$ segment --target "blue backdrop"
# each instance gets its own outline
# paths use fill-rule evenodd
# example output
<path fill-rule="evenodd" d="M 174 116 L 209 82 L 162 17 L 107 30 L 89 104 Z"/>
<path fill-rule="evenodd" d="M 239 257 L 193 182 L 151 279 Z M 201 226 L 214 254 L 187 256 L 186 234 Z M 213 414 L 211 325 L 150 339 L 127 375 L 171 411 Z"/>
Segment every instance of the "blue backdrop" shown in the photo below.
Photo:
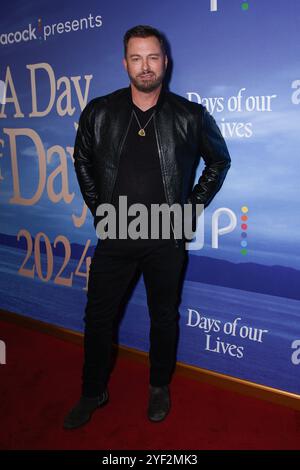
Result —
<path fill-rule="evenodd" d="M 180 307 L 181 325 L 178 359 L 183 362 L 280 389 L 300 394 L 300 289 L 299 211 L 300 85 L 299 54 L 300 5 L 298 1 L 242 0 L 193 0 L 183 3 L 176 0 L 153 1 L 142 5 L 136 0 L 122 4 L 116 0 L 110 2 L 87 0 L 82 3 L 40 0 L 28 2 L 14 1 L 15 8 L 3 7 L 0 23 L 1 84 L 0 93 L 0 202 L 1 308 L 76 330 L 82 330 L 82 319 L 86 298 L 87 275 L 91 256 L 97 240 L 90 215 L 83 203 L 75 175 L 72 158 L 75 135 L 80 112 L 90 99 L 128 85 L 128 78 L 122 66 L 122 40 L 124 32 L 135 24 L 151 24 L 164 32 L 169 40 L 172 63 L 171 90 L 189 99 L 203 104 L 215 117 L 227 142 L 232 159 L 232 166 L 222 189 L 204 215 L 204 247 L 189 252 L 189 260 Z M 143 279 L 139 280 L 122 321 L 119 336 L 120 343 L 143 350 L 148 350 L 148 317 Z M 212 224 L 220 212 L 218 227 L 228 226 L 230 218 L 237 221 L 230 233 L 217 236 L 218 248 L 212 239 Z"/>

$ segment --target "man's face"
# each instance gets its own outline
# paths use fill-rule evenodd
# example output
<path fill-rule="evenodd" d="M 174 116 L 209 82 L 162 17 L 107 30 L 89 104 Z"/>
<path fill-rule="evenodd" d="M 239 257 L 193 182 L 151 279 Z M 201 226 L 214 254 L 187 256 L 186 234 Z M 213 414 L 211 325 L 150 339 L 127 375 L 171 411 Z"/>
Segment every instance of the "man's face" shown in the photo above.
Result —
<path fill-rule="evenodd" d="M 123 59 L 124 66 L 127 71 L 131 82 L 139 91 L 146 92 L 150 92 L 158 88 L 161 84 L 163 80 L 167 66 L 167 56 L 164 55 L 161 48 L 159 40 L 154 35 L 146 38 L 130 38 L 128 42 L 126 58 Z"/>

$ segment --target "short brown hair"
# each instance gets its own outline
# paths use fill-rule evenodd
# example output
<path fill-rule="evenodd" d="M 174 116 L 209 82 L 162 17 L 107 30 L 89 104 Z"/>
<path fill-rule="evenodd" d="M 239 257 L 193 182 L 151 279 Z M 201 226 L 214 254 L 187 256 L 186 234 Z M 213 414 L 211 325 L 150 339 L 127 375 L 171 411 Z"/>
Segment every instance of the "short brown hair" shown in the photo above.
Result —
<path fill-rule="evenodd" d="M 126 32 L 123 39 L 124 47 L 124 55 L 126 58 L 127 50 L 127 46 L 130 38 L 137 37 L 141 38 L 145 38 L 153 36 L 157 38 L 160 43 L 161 48 L 164 55 L 166 54 L 166 45 L 164 37 L 162 33 L 158 30 L 148 25 L 137 25 Z"/>

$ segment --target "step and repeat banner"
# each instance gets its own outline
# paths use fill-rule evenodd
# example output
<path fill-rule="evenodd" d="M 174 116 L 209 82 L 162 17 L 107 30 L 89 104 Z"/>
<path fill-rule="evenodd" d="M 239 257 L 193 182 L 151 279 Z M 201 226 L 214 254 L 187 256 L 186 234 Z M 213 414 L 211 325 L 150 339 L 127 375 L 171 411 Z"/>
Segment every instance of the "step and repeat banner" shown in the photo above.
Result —
<path fill-rule="evenodd" d="M 37 0 L 29 2 L 14 1 L 14 8 L 7 2 L 2 8 L 0 23 L 0 233 L 0 308 L 82 332 L 90 260 L 97 241 L 92 218 L 82 199 L 73 165 L 73 147 L 80 114 L 90 99 L 130 85 L 123 67 L 123 36 L 126 30 L 137 24 L 149 24 L 163 31 L 169 41 L 171 68 L 170 90 L 192 101 L 203 104 L 215 118 L 226 141 L 232 158 L 232 166 L 222 189 L 210 206 L 198 227 L 198 245 L 191 250 L 180 303 L 181 326 L 178 361 L 300 395 L 300 213 L 299 183 L 300 163 L 300 77 L 299 54 L 300 4 L 298 0 L 251 0 L 247 3 L 240 0 L 153 0 L 142 4 L 136 0 L 123 4 L 118 1 L 87 0 L 83 2 Z M 133 291 L 120 325 L 119 344 L 148 351 L 149 321 L 144 284 L 141 277 Z M 1 342 L 1 363 L 9 359 L 9 345 Z M 196 179 L 204 169 L 200 163 Z"/>

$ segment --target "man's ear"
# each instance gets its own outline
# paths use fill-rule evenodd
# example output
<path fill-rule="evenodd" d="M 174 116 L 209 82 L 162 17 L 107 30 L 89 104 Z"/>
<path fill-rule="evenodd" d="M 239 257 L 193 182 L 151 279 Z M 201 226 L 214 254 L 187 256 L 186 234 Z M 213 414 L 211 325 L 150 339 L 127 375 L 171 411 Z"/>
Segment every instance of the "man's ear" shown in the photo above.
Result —
<path fill-rule="evenodd" d="M 123 61 L 123 65 L 126 71 L 127 71 L 127 62 L 126 58 L 123 58 L 122 63 Z"/>
<path fill-rule="evenodd" d="M 167 69 L 168 61 L 168 57 L 169 56 L 165 55 L 165 69 Z"/>

